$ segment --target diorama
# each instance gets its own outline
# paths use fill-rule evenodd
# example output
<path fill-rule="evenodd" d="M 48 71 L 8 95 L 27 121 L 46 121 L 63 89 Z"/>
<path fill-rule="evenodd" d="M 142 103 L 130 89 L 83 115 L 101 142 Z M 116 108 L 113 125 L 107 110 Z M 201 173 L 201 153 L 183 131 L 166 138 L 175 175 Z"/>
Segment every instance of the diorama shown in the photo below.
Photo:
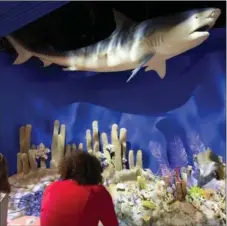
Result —
<path fill-rule="evenodd" d="M 79 150 L 83 150 L 95 155 L 101 162 L 104 169 L 103 175 L 105 186 L 111 194 L 113 198 L 117 214 L 122 225 L 150 225 L 151 223 L 155 225 L 226 225 L 225 199 L 226 197 L 225 190 L 225 163 L 223 163 L 221 156 L 217 156 L 212 150 L 208 148 L 203 152 L 198 153 L 194 157 L 196 168 L 190 165 L 172 170 L 166 170 L 159 175 L 155 175 L 151 170 L 143 168 L 143 154 L 142 150 L 129 150 L 127 154 L 127 128 L 119 128 L 117 124 L 113 124 L 109 136 L 106 132 L 99 131 L 98 121 L 93 121 L 92 125 L 92 129 L 87 129 L 85 134 L 86 142 L 85 148 L 82 143 L 65 145 L 66 131 L 66 126 L 56 120 L 54 124 L 52 142 L 50 149 L 42 143 L 38 145 L 31 145 L 31 141 L 32 125 L 27 125 L 20 127 L 20 150 L 17 155 L 17 174 L 8 178 L 7 173 L 7 164 L 1 155 L 1 175 L 0 179 L 1 185 L 10 185 L 11 191 L 1 188 L 2 194 L 8 194 L 1 198 L 7 197 L 7 201 L 1 203 L 5 210 L 8 204 L 8 215 L 9 225 L 14 225 L 18 220 L 22 224 L 25 220 L 24 216 L 34 216 L 27 219 L 27 224 L 33 225 L 37 224 L 40 211 L 41 198 L 45 187 L 54 181 L 58 180 L 58 167 L 60 160 L 64 155 L 68 155 Z M 210 167 L 215 164 L 215 171 L 209 175 L 208 180 L 203 181 L 201 186 L 200 176 L 195 174 L 204 167 Z M 47 167 L 47 162 L 49 162 L 50 167 Z"/>
<path fill-rule="evenodd" d="M 86 22 L 81 19 L 87 10 L 83 11 L 77 3 L 49 2 L 17 3 L 0 5 L 0 40 L 4 48 L 0 52 L 0 89 L 5 94 L 0 96 L 1 111 L 0 148 L 0 226 L 39 226 L 42 196 L 46 187 L 53 182 L 59 180 L 59 164 L 64 157 L 78 151 L 88 152 L 98 158 L 103 168 L 103 183 L 112 197 L 120 226 L 226 226 L 226 96 L 225 92 L 226 74 L 226 24 L 215 27 L 223 13 L 223 7 L 212 1 L 207 8 L 202 4 L 199 9 L 186 11 L 179 9 L 176 16 L 166 16 L 149 21 L 145 20 L 140 23 L 123 14 L 124 8 L 119 6 L 120 11 L 106 8 L 102 11 L 106 18 L 111 12 L 115 28 L 104 38 L 92 45 L 85 43 L 87 35 L 81 38 L 71 31 L 71 22 L 79 19 L 84 30 Z M 70 28 L 64 30 L 65 34 L 53 30 L 70 23 Z M 48 40 L 61 54 L 57 55 L 54 48 L 46 45 L 43 40 Z M 100 31 L 108 21 L 99 18 Z M 28 24 L 25 11 L 30 9 L 29 18 L 33 23 Z M 88 14 L 94 18 L 91 9 Z M 150 17 L 157 17 L 154 11 Z M 102 10 L 97 5 L 94 10 Z M 145 42 L 137 42 L 141 37 Z M 148 49 L 152 44 L 152 52 Z M 160 10 L 164 8 L 161 2 Z M 69 22 L 65 19 L 67 13 Z M 17 18 L 17 23 L 11 18 Z M 151 29 L 154 24 L 156 29 Z"/>

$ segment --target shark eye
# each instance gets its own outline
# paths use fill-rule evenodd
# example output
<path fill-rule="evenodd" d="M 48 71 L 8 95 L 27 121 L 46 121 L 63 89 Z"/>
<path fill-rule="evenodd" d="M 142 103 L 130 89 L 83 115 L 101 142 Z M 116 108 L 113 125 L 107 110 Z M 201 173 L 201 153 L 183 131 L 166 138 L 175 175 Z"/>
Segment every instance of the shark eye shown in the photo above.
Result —
<path fill-rule="evenodd" d="M 198 19 L 199 18 L 196 14 L 195 18 Z"/>

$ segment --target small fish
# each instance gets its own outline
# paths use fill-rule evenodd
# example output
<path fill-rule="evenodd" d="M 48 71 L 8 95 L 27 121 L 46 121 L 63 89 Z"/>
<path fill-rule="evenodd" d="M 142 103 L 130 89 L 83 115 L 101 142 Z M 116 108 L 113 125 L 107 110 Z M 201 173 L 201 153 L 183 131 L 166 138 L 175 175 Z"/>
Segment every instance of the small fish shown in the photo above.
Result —
<path fill-rule="evenodd" d="M 114 10 L 114 16 L 116 23 L 116 29 L 108 38 L 100 41 L 95 44 L 84 47 L 77 50 L 58 53 L 53 52 L 46 54 L 31 49 L 22 44 L 13 35 L 5 36 L 19 55 L 13 64 L 21 64 L 27 61 L 33 56 L 38 58 L 43 62 L 44 67 L 55 64 L 65 67 L 63 70 L 68 71 L 82 71 L 105 72 L 113 72 L 129 70 L 133 70 L 127 82 L 128 82 L 137 74 L 140 69 L 145 67 L 146 72 L 152 70 L 156 71 L 162 80 L 166 74 L 166 60 L 192 49 L 204 42 L 209 36 L 208 30 L 213 26 L 221 14 L 221 10 L 216 8 L 199 9 L 192 10 L 165 17 L 160 17 L 148 20 L 138 23 L 131 20 L 121 13 Z"/>
<path fill-rule="evenodd" d="M 203 152 L 201 152 L 195 156 L 194 157 L 195 164 L 199 171 L 198 186 L 201 187 L 208 183 L 209 182 L 213 179 L 216 178 L 217 180 L 224 179 L 224 166 L 222 162 L 218 156 L 210 149 L 207 150 Z"/>

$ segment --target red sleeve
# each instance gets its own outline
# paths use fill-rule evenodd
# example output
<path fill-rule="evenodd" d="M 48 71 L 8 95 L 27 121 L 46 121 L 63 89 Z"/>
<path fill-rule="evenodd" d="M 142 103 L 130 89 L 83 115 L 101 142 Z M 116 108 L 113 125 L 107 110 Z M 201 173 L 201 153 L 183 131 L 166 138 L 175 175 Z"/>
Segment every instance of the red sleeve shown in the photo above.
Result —
<path fill-rule="evenodd" d="M 103 185 L 102 188 L 100 192 L 99 207 L 101 208 L 99 208 L 101 212 L 100 213 L 100 221 L 102 222 L 103 226 L 119 226 L 118 220 L 114 209 L 114 206 L 111 195 L 109 193 Z"/>

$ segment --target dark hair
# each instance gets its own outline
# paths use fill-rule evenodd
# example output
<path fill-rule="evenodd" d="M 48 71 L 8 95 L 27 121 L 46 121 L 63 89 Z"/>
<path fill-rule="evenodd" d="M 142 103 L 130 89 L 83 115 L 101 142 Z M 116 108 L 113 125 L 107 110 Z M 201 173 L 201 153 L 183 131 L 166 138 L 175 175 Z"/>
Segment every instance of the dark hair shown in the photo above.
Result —
<path fill-rule="evenodd" d="M 102 181 L 102 167 L 100 161 L 93 155 L 83 151 L 74 151 L 68 156 L 64 156 L 61 161 L 59 169 L 60 173 L 60 179 L 65 180 L 70 179 L 75 180 L 78 184 L 83 185 L 96 185 L 101 183 Z"/>
<path fill-rule="evenodd" d="M 0 152 L 0 192 L 5 193 L 10 193 L 11 189 L 8 179 L 8 169 L 7 162 L 3 155 Z"/>

